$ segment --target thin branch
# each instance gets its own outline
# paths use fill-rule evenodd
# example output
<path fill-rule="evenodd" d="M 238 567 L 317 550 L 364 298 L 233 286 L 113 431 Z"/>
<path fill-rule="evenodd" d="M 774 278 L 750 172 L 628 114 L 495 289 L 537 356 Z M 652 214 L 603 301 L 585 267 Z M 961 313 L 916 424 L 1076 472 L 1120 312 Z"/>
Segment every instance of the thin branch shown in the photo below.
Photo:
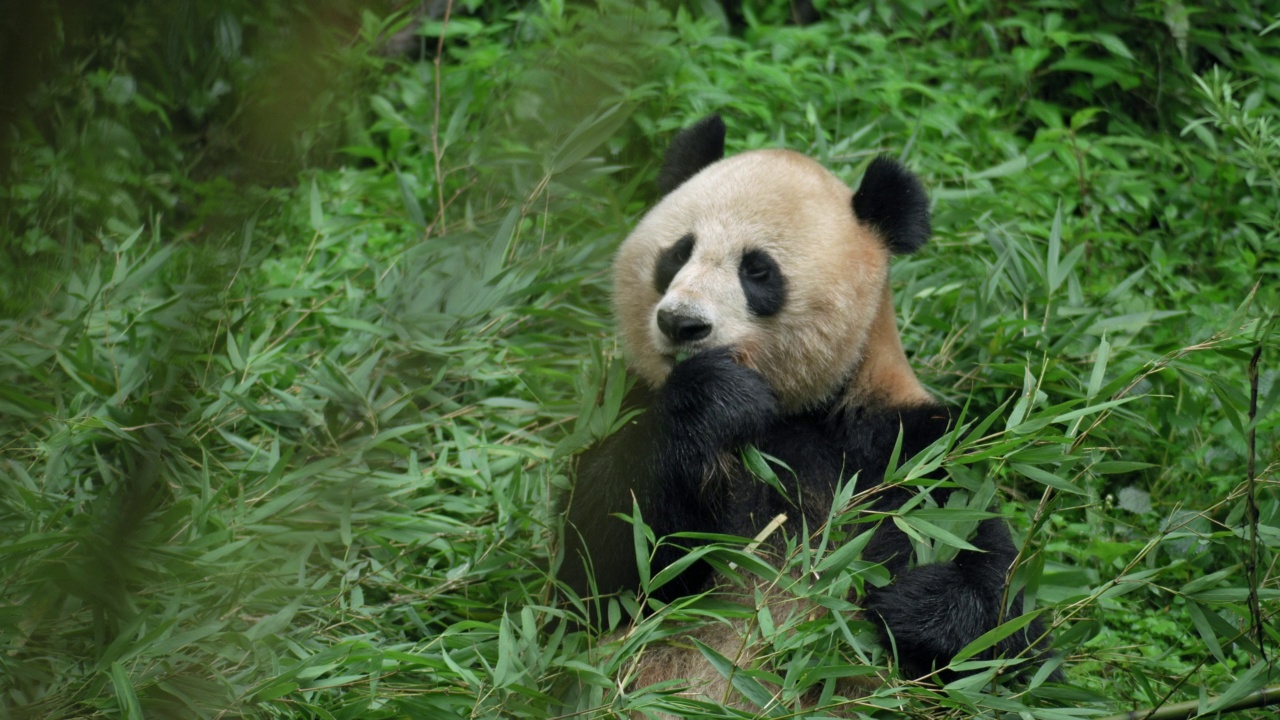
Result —
<path fill-rule="evenodd" d="M 1263 343 L 1259 342 L 1251 358 L 1248 368 L 1248 377 L 1250 385 L 1250 401 L 1248 415 L 1249 420 L 1246 497 L 1246 515 L 1249 528 L 1247 556 L 1244 563 L 1249 590 L 1249 606 L 1255 640 L 1263 661 L 1267 663 L 1267 657 L 1258 589 L 1259 585 L 1258 576 L 1259 550 L 1257 538 L 1259 523 L 1259 512 L 1256 500 L 1255 488 L 1256 482 L 1255 464 L 1256 444 L 1256 420 L 1258 401 L 1258 366 L 1262 351 Z"/>
<path fill-rule="evenodd" d="M 1160 708 L 1134 711 L 1104 717 L 1097 720 L 1182 720 L 1199 715 L 1202 703 L 1199 699 L 1164 706 Z M 1280 703 L 1280 685 L 1272 685 L 1258 690 L 1215 710 L 1215 715 L 1242 710 L 1257 708 Z M 1221 696 L 1207 698 L 1203 706 L 1210 706 Z"/>
<path fill-rule="evenodd" d="M 433 62 L 434 78 L 434 89 L 433 120 L 431 130 L 431 139 L 438 199 L 440 235 L 444 230 L 444 214 L 445 206 L 442 171 L 441 154 L 439 143 L 440 108 L 441 102 L 441 64 L 444 44 L 452 8 L 453 0 L 447 0 L 445 7 L 436 52 Z"/>

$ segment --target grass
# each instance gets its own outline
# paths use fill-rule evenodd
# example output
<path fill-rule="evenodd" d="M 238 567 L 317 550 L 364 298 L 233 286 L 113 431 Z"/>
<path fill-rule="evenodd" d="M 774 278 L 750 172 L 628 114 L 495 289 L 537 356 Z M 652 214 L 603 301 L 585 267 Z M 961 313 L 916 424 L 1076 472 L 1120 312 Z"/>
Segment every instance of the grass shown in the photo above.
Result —
<path fill-rule="evenodd" d="M 680 620 L 718 623 L 743 611 L 709 600 L 637 622 L 630 598 L 613 605 L 620 634 L 593 637 L 574 628 L 575 606 L 554 603 L 546 569 L 554 533 L 549 498 L 568 482 L 569 455 L 608 426 L 612 410 L 596 406 L 622 378 L 608 310 L 610 253 L 651 200 L 657 158 L 671 132 L 714 109 L 726 112 L 731 150 L 784 145 L 813 155 L 853 185 L 872 156 L 889 151 L 921 174 L 934 197 L 935 242 L 895 266 L 893 278 L 905 343 L 927 384 L 971 422 L 936 458 L 973 497 L 996 496 L 1026 546 L 1019 581 L 1053 625 L 1069 684 L 984 685 L 995 669 L 941 688 L 891 680 L 867 697 L 841 700 L 834 680 L 865 675 L 889 662 L 844 596 L 875 573 L 854 563 L 799 592 L 836 612 L 759 628 L 772 664 L 735 671 L 737 690 L 775 716 L 1079 717 L 1249 691 L 1273 682 L 1278 601 L 1277 354 L 1280 37 L 1251 3 L 1135 6 L 1123 14 L 1045 2 L 1019 9 L 994 3 L 821 6 L 822 23 L 790 27 L 785 3 L 772 4 L 732 33 L 713 4 L 453 6 L 440 64 L 433 63 L 441 19 L 425 25 L 421 58 L 383 55 L 380 40 L 413 19 L 337 2 L 272 34 L 270 18 L 289 15 L 284 1 L 222 7 L 219 63 L 174 64 L 144 51 L 167 16 L 142 3 L 91 37 L 68 30 L 24 117 L 6 137 L 9 181 L 0 193 L 8 266 L 0 331 L 0 679 L 0 712 L 9 717 L 589 717 L 662 712 L 696 719 L 752 716 L 671 695 L 672 688 L 622 689 L 631 659 Z M 332 84 L 274 132 L 276 155 L 260 157 L 251 93 L 301 57 L 297 38 L 320 38 Z M 917 528 L 961 531 L 969 518 L 947 509 L 902 518 Z M 778 574 L 730 544 L 716 555 L 769 582 Z M 828 709 L 799 709 L 800 691 L 817 681 Z M 945 535 L 922 533 L 921 557 L 950 553 Z M 828 556 L 797 550 L 794 568 L 819 567 Z M 212 52 L 194 22 L 189 58 Z"/>

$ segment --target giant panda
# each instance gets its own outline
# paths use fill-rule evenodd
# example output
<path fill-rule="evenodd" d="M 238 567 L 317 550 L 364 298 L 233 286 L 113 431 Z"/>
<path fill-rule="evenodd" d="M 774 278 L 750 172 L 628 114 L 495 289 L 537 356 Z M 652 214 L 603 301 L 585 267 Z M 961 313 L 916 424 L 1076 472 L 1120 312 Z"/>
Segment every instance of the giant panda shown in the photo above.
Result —
<path fill-rule="evenodd" d="M 931 236 L 929 200 L 918 178 L 896 161 L 881 156 L 870 163 L 856 193 L 811 158 L 788 150 L 756 150 L 724 158 L 725 124 L 714 114 L 675 135 L 658 180 L 661 198 L 620 245 L 614 266 L 615 312 L 629 370 L 636 380 L 625 407 L 640 412 L 577 459 L 574 487 L 561 504 L 564 524 L 559 580 L 582 598 L 640 587 L 631 524 L 621 518 L 636 507 L 657 538 L 687 531 L 754 538 L 776 517 L 788 518 L 760 550 L 782 552 L 787 537 L 802 539 L 826 521 L 839 483 L 856 478 L 856 492 L 871 500 L 869 513 L 892 512 L 913 497 L 913 488 L 882 483 L 897 443 L 901 459 L 908 459 L 943 436 L 952 424 L 952 414 L 919 383 L 900 342 L 888 279 L 890 257 L 917 251 Z M 946 665 L 959 649 L 1021 610 L 1017 594 L 1007 598 L 1007 577 L 1018 553 L 1005 522 L 993 517 L 980 522 L 969 542 L 980 551 L 961 551 L 949 562 L 914 566 L 911 539 L 890 521 L 878 523 L 861 557 L 884 565 L 893 581 L 855 598 L 896 656 L 901 676 L 916 679 Z M 700 670 L 701 654 L 687 642 L 684 649 L 655 650 L 634 674 L 638 685 L 698 675 L 706 697 L 723 697 L 724 682 L 715 671 Z M 699 560 L 653 594 L 660 603 L 725 586 L 709 564 Z M 1042 626 L 1034 621 L 992 648 L 997 656 L 1036 658 L 1043 644 Z M 655 575 L 697 546 L 698 540 L 668 538 L 654 549 L 650 572 Z M 744 466 L 743 448 L 756 447 L 770 462 L 781 486 L 764 482 Z M 732 633 L 702 630 L 695 638 L 726 651 L 738 643 Z M 934 500 L 945 503 L 948 490 L 933 490 Z"/>

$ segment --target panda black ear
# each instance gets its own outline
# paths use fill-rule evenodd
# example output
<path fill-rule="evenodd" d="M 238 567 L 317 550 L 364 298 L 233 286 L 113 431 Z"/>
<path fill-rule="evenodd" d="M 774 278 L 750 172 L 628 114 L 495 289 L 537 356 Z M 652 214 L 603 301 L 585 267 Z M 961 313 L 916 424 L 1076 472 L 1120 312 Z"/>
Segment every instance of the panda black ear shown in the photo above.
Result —
<path fill-rule="evenodd" d="M 682 130 L 675 136 L 664 157 L 664 164 L 658 179 L 660 194 L 665 196 L 703 169 L 723 157 L 726 128 L 719 114 L 713 114 Z"/>
<path fill-rule="evenodd" d="M 858 219 L 872 226 L 880 235 L 892 252 L 899 254 L 913 253 L 926 243 L 931 234 L 931 227 L 928 197 L 919 179 L 896 160 L 881 155 L 871 162 L 852 200 L 853 210 Z"/>

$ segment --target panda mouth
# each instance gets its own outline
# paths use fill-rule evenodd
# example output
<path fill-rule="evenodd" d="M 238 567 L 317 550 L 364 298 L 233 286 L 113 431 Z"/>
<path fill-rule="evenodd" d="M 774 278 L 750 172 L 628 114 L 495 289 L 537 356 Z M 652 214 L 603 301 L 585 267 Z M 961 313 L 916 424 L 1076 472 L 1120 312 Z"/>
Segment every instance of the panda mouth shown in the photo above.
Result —
<path fill-rule="evenodd" d="M 696 342 L 686 343 L 663 343 L 659 350 L 659 354 L 662 358 L 669 366 L 673 366 L 685 360 L 703 350 L 708 349 L 705 343 Z"/>
<path fill-rule="evenodd" d="M 697 342 L 692 343 L 668 344 L 659 350 L 659 355 L 669 367 L 673 367 L 695 355 L 714 346 L 703 343 Z"/>
<path fill-rule="evenodd" d="M 665 365 L 669 368 L 671 368 L 687 359 L 696 353 L 698 349 L 676 348 L 660 351 L 659 356 Z"/>

